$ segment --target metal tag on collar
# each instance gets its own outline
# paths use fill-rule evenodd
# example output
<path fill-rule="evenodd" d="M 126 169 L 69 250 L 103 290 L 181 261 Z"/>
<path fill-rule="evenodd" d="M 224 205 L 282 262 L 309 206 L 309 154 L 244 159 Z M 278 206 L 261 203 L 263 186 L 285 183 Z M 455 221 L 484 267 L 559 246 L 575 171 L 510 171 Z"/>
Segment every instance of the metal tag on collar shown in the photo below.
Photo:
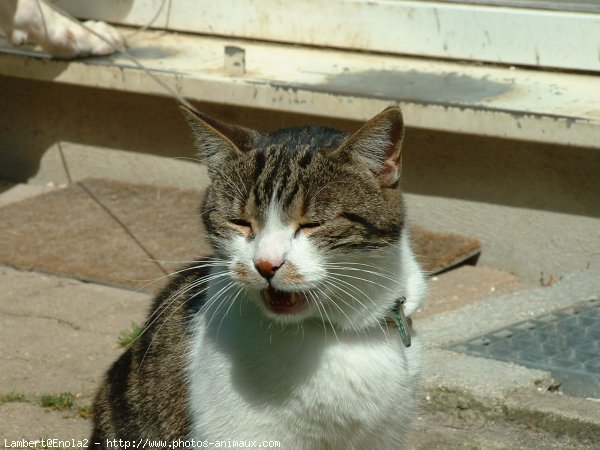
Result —
<path fill-rule="evenodd" d="M 405 298 L 401 298 L 397 303 L 394 312 L 394 320 L 398 328 L 404 347 L 407 348 L 411 346 L 411 337 L 410 330 L 407 319 L 404 313 L 403 309 L 403 305 L 406 300 Z"/>

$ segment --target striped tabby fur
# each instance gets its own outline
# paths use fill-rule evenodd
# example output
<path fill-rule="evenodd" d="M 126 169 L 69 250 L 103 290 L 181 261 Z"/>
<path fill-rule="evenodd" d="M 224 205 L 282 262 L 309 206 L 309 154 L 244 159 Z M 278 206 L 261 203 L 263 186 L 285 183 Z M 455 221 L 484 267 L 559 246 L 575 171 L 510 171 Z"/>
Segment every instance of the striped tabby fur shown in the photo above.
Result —
<path fill-rule="evenodd" d="M 388 107 L 352 135 L 321 126 L 286 129 L 266 134 L 226 124 L 182 108 L 193 130 L 200 157 L 208 166 L 211 183 L 202 206 L 202 217 L 216 255 L 180 272 L 154 302 L 143 334 L 111 367 L 96 399 L 93 443 L 106 448 L 106 439 L 223 440 L 280 440 L 282 448 L 299 449 L 404 448 L 409 431 L 420 374 L 420 344 L 416 336 L 410 348 L 403 348 L 396 330 L 387 327 L 385 319 L 399 297 L 406 297 L 405 313 L 413 313 L 424 298 L 424 280 L 411 252 L 398 180 L 401 162 L 400 147 L 404 130 L 400 110 Z"/>

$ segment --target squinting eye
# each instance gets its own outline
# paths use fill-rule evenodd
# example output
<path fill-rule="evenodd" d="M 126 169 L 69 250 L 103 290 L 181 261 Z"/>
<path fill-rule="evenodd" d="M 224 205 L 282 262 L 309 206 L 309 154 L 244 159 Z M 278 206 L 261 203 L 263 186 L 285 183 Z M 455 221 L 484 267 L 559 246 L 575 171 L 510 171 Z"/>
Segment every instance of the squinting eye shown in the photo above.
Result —
<path fill-rule="evenodd" d="M 298 236 L 301 230 L 305 230 L 307 234 L 321 226 L 321 223 L 315 222 L 308 222 L 299 225 L 294 235 L 294 238 Z"/>
<path fill-rule="evenodd" d="M 308 223 L 300 224 L 299 227 L 301 229 L 309 229 L 316 228 L 322 225 L 320 224 L 322 223 L 314 222 L 310 222 Z"/>
<path fill-rule="evenodd" d="M 230 222 L 231 223 L 238 226 L 242 227 L 246 227 L 251 228 L 251 223 L 242 219 L 231 219 Z"/>

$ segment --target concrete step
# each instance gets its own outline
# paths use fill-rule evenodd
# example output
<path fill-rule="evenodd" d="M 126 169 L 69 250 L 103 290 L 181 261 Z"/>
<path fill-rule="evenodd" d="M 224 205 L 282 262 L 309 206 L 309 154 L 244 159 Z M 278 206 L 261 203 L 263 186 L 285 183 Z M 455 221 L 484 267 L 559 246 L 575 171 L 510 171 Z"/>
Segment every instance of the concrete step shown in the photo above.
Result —
<path fill-rule="evenodd" d="M 20 183 L 16 184 L 1 180 L 0 181 L 0 207 L 13 203 L 48 192 L 57 188 L 55 184 L 40 185 Z"/>
<path fill-rule="evenodd" d="M 416 320 L 431 315 L 454 310 L 469 304 L 486 298 L 490 296 L 518 291 L 526 288 L 526 284 L 521 281 L 518 276 L 492 267 L 464 265 L 456 269 L 431 277 L 428 286 L 429 290 L 426 302 L 422 308 L 415 316 Z"/>

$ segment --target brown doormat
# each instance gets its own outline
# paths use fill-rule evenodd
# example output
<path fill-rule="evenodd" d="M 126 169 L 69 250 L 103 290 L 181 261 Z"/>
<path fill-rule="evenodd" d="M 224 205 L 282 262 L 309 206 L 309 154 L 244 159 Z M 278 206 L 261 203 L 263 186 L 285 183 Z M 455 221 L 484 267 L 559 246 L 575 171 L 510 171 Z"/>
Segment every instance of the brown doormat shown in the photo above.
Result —
<path fill-rule="evenodd" d="M 199 207 L 204 191 L 131 184 L 103 179 L 88 179 L 70 186 L 5 206 L 0 209 L 0 263 L 18 268 L 72 276 L 79 279 L 156 292 L 166 281 L 166 275 L 199 258 L 210 255 L 212 251 L 199 216 Z M 432 275 L 472 258 L 480 252 L 480 245 L 477 239 L 452 234 L 431 232 L 419 227 L 413 227 L 414 252 L 426 271 Z"/>

